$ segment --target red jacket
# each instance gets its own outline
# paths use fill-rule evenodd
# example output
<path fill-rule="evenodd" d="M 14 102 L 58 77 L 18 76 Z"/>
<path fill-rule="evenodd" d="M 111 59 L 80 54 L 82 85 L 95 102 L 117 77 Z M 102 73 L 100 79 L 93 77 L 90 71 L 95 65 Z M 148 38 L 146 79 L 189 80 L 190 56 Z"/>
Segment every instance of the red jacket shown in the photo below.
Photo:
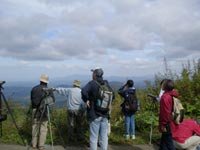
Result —
<path fill-rule="evenodd" d="M 164 93 L 161 98 L 160 103 L 160 107 L 159 122 L 159 131 L 162 132 L 164 127 L 167 123 L 170 123 L 170 125 L 172 121 L 171 117 L 172 109 L 173 104 L 172 97 L 178 97 L 178 95 L 177 91 L 173 90 L 174 91 L 169 91 Z"/>
<path fill-rule="evenodd" d="M 178 125 L 172 124 L 171 125 L 172 138 L 176 141 L 180 143 L 185 143 L 185 142 L 187 139 L 195 134 L 199 136 L 200 136 L 200 126 L 192 119 L 185 119 L 182 123 Z"/>

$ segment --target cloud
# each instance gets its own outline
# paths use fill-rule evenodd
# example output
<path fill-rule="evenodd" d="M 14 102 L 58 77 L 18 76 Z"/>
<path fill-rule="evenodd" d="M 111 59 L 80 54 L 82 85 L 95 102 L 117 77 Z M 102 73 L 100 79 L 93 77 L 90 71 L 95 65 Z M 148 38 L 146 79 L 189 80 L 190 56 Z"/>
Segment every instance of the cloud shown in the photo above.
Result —
<path fill-rule="evenodd" d="M 95 56 L 99 57 L 106 56 L 109 49 L 114 49 L 117 51 L 127 51 L 132 52 L 136 50 L 144 50 L 149 48 L 154 49 L 151 56 L 161 57 L 165 56 L 171 58 L 176 59 L 176 57 L 189 57 L 190 53 L 198 53 L 200 45 L 200 12 L 199 8 L 200 4 L 198 0 L 176 0 L 178 1 L 168 0 L 161 1 L 155 0 L 129 0 L 125 1 L 115 0 L 105 0 L 99 1 L 79 0 L 75 1 L 69 0 L 41 0 L 25 2 L 25 0 L 11 1 L 12 0 L 4 1 L 1 2 L 0 25 L 0 55 L 4 57 L 10 57 L 25 60 L 49 60 L 56 61 L 74 58 L 81 59 L 91 59 Z M 160 43 L 159 47 L 156 43 Z"/>

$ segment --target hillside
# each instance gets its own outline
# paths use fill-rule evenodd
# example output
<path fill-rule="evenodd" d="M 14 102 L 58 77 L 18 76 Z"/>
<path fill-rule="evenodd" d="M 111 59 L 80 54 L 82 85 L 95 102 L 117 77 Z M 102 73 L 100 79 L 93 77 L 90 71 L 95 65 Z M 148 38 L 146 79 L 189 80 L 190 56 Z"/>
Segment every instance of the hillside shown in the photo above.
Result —
<path fill-rule="evenodd" d="M 35 82 L 35 84 L 32 82 L 7 82 L 4 87 L 4 93 L 7 99 L 11 101 L 15 102 L 21 105 L 28 106 L 30 103 L 30 92 L 33 86 L 37 84 L 39 83 L 37 82 Z M 49 86 L 50 87 L 71 87 L 69 83 L 72 83 L 74 79 L 81 79 L 82 85 L 83 87 L 89 81 L 88 76 L 84 76 L 76 75 L 75 76 L 71 77 L 73 76 L 66 77 L 67 81 L 64 81 L 65 78 L 63 78 L 53 79 Z M 117 77 L 113 76 L 111 77 L 106 77 L 105 79 L 109 81 L 112 88 L 115 90 L 119 89 L 122 84 L 126 81 L 124 77 Z M 135 83 L 136 88 L 144 88 L 145 86 L 144 80 L 148 78 L 146 78 L 138 77 L 138 78 L 130 77 L 126 79 L 134 79 Z M 63 96 L 59 96 L 55 94 L 56 98 L 56 103 L 58 107 L 63 106 L 64 103 L 65 105 L 65 99 Z"/>

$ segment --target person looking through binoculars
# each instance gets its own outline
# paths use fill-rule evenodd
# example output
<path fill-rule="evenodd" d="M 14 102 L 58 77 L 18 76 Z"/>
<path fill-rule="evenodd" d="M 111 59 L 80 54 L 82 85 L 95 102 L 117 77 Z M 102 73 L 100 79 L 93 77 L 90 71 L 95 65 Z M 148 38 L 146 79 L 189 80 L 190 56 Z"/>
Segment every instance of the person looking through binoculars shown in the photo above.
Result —
<path fill-rule="evenodd" d="M 119 95 L 123 97 L 123 103 L 121 104 L 123 115 L 124 113 L 125 119 L 125 130 L 126 128 L 125 138 L 128 139 L 130 138 L 134 140 L 135 138 L 135 114 L 138 109 L 138 102 L 136 94 L 136 89 L 135 89 L 133 80 L 127 80 L 127 81 L 118 91 Z"/>
<path fill-rule="evenodd" d="M 44 98 L 48 97 L 47 96 L 47 94 L 45 90 L 42 89 L 47 88 L 47 85 L 49 81 L 49 77 L 43 73 L 40 77 L 40 84 L 32 88 L 31 93 L 32 114 L 32 149 L 36 149 L 39 148 L 39 150 L 44 150 L 44 145 L 46 141 L 47 132 L 48 128 L 47 130 L 48 119 L 46 109 L 41 110 L 41 106 L 43 102 Z M 48 96 L 52 97 L 54 101 L 54 96 L 52 91 L 50 91 Z"/>

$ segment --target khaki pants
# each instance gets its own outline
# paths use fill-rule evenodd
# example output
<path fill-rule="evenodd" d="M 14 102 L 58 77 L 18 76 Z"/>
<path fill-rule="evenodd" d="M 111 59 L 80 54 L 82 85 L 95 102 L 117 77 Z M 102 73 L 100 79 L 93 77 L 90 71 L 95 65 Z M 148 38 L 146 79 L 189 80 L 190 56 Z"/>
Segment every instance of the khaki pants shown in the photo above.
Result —
<path fill-rule="evenodd" d="M 40 118 L 34 118 L 34 115 L 36 111 L 36 109 L 33 109 L 32 120 L 32 146 L 35 147 L 43 147 L 46 141 L 47 131 L 48 118 L 45 118 L 47 117 L 41 119 L 41 120 L 40 122 Z"/>
<path fill-rule="evenodd" d="M 174 141 L 174 144 L 177 149 L 181 149 L 192 150 L 196 150 L 197 147 L 200 143 L 200 136 L 193 135 L 195 136 L 192 136 L 185 141 L 185 143 L 181 143 Z"/>

